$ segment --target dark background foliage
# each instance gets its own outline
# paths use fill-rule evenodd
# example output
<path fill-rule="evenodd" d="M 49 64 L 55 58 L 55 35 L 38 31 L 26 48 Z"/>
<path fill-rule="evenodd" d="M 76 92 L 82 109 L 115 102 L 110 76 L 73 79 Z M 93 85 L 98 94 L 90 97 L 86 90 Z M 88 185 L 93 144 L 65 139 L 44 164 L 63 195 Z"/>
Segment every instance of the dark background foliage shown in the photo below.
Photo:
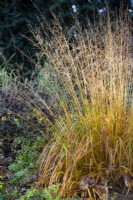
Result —
<path fill-rule="evenodd" d="M 2 0 L 0 2 L 0 51 L 10 63 L 14 64 L 9 66 L 13 67 L 11 68 L 22 70 L 26 75 L 26 70 L 31 69 L 32 65 L 28 61 L 28 60 L 20 51 L 26 52 L 32 55 L 34 53 L 34 49 L 28 40 L 23 37 L 22 38 L 22 34 L 26 36 L 26 37 L 30 37 L 30 32 L 28 28 L 27 24 L 30 24 L 35 27 L 38 23 L 37 17 L 39 10 L 49 21 L 52 17 L 51 12 L 54 12 L 57 16 L 60 15 L 62 16 L 66 24 L 72 24 L 72 13 L 77 15 L 81 23 L 85 23 L 84 22 L 86 15 L 93 23 L 93 16 L 98 14 L 98 9 L 105 7 L 104 0 L 32 0 L 6 0 L 2 1 Z M 108 0 L 109 4 L 111 10 L 119 9 L 121 2 L 123 3 L 123 8 L 131 7 L 131 3 L 130 0 Z M 72 5 L 76 5 L 77 12 L 74 13 L 73 11 Z M 22 62 L 25 69 L 22 66 Z"/>

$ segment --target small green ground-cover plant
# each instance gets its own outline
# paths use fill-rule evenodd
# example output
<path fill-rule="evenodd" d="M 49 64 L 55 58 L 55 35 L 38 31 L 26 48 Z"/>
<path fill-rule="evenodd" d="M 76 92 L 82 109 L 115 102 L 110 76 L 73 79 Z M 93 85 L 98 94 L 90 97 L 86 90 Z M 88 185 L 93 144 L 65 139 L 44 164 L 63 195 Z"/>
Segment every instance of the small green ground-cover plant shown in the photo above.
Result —
<path fill-rule="evenodd" d="M 20 197 L 19 200 L 28 200 L 32 199 L 31 200 L 35 198 L 36 200 L 36 198 L 40 200 L 45 200 L 43 199 L 48 200 L 77 200 L 80 198 L 64 198 L 66 199 L 59 197 L 61 196 L 57 194 L 58 192 L 58 187 L 56 185 L 52 185 L 50 186 L 46 187 L 48 188 L 43 189 L 43 191 L 38 189 L 32 188 L 27 190 L 26 194 Z"/>
<path fill-rule="evenodd" d="M 40 51 L 41 59 L 46 58 L 52 72 L 50 82 L 53 88 L 49 93 L 50 103 L 44 99 L 42 101 L 47 109 L 54 119 L 54 126 L 49 125 L 48 130 L 52 133 L 52 138 L 44 148 L 39 161 L 40 165 L 39 170 L 39 184 L 43 186 L 61 183 L 60 192 L 60 196 L 69 196 L 74 185 L 79 183 L 83 176 L 87 175 L 99 180 L 103 177 L 108 180 L 114 183 L 119 182 L 119 179 L 123 174 L 122 166 L 127 166 L 128 170 L 132 172 L 133 139 L 132 135 L 133 127 L 133 115 L 132 98 L 129 99 L 129 86 L 132 80 L 131 41 L 130 19 L 123 13 L 110 19 L 109 12 L 99 19 L 99 22 L 92 27 L 88 25 L 90 29 L 83 29 L 76 20 L 75 31 L 70 39 L 66 37 L 65 32 L 66 30 L 58 20 L 53 15 L 53 26 L 51 29 L 46 22 L 41 22 L 41 25 L 43 34 L 39 37 L 35 31 L 31 29 L 35 40 L 35 44 Z M 38 62 L 38 68 L 42 74 L 44 80 L 48 78 L 49 71 Z M 46 43 L 42 37 L 44 33 L 48 37 Z M 44 86 L 44 90 L 49 90 Z M 49 119 L 48 124 L 51 124 Z M 53 106 L 51 103 L 53 99 Z"/>
<path fill-rule="evenodd" d="M 12 147 L 14 154 L 16 154 L 15 159 L 12 163 L 9 164 L 8 169 L 11 175 L 10 176 L 9 180 L 5 182 L 4 186 L 4 190 L 2 193 L 2 197 L 6 199 L 17 199 L 24 193 L 23 191 L 23 187 L 25 191 L 29 188 L 30 188 L 33 183 L 37 180 L 37 161 L 40 153 L 45 142 L 45 141 L 44 137 L 36 133 L 31 133 L 33 134 L 28 134 L 24 136 L 19 136 L 15 138 Z"/>
<path fill-rule="evenodd" d="M 15 150 L 15 146 L 20 146 L 19 148 L 21 149 L 17 150 L 16 151 L 16 161 L 11 164 L 10 163 L 9 170 L 13 172 L 13 175 L 10 181 L 12 183 L 18 183 L 23 185 L 24 183 L 28 181 L 30 182 L 30 180 L 32 177 L 33 179 L 32 174 L 34 174 L 35 169 L 37 169 L 37 161 L 39 153 L 41 150 L 45 142 L 44 138 L 41 136 L 36 136 L 36 134 L 32 134 L 26 137 L 26 138 L 22 136 L 18 137 L 15 138 L 14 143 L 14 148 Z"/>

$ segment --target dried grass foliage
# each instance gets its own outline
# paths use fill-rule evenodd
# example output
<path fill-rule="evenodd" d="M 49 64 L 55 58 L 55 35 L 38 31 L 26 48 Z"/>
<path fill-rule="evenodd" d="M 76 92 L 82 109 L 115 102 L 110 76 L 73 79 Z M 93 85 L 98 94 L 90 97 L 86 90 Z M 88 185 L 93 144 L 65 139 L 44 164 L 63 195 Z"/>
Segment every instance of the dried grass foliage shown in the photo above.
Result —
<path fill-rule="evenodd" d="M 47 38 L 47 42 L 39 40 L 35 43 L 41 52 L 45 57 L 49 63 L 54 73 L 54 80 L 50 81 L 54 86 L 53 99 L 56 99 L 57 105 L 58 115 L 55 114 L 55 128 L 50 141 L 45 147 L 40 157 L 39 164 L 39 184 L 44 185 L 50 185 L 56 183 L 61 184 L 60 192 L 63 196 L 68 195 L 72 187 L 80 181 L 83 175 L 89 175 L 100 178 L 108 172 L 107 178 L 115 182 L 119 179 L 123 173 L 121 166 L 125 164 L 132 170 L 133 162 L 132 158 L 133 154 L 133 112 L 131 98 L 129 103 L 129 85 L 132 81 L 133 66 L 131 58 L 131 37 L 130 20 L 126 14 L 122 13 L 122 15 L 113 17 L 111 20 L 109 15 L 103 16 L 92 28 L 90 24 L 87 29 L 82 28 L 76 20 L 76 31 L 70 40 L 65 35 L 66 29 L 62 27 L 59 21 L 55 17 L 53 23 L 54 25 L 51 29 L 46 23 L 44 28 L 48 31 L 43 34 L 52 35 Z M 36 32 L 31 29 L 31 30 L 36 40 Z M 45 25 L 41 24 L 42 28 Z M 43 74 L 43 69 L 41 69 Z"/>

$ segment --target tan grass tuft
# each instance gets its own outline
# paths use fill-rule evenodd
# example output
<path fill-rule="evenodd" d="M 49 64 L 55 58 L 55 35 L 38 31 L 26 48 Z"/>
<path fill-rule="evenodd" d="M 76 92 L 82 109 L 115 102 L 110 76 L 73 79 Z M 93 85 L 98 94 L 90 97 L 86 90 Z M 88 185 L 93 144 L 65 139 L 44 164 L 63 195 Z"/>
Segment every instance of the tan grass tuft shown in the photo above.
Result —
<path fill-rule="evenodd" d="M 63 28 L 55 17 L 53 24 L 55 25 L 51 28 L 47 26 L 48 33 L 44 33 L 47 37 L 47 42 L 36 42 L 36 44 L 42 54 L 49 64 L 54 75 L 54 79 L 51 79 L 51 84 L 54 88 L 51 97 L 53 100 L 54 109 L 58 111 L 58 115 L 55 114 L 56 122 L 54 126 L 55 128 L 50 141 L 45 147 L 40 157 L 39 164 L 39 183 L 43 185 L 61 184 L 60 192 L 63 196 L 68 195 L 72 187 L 79 182 L 84 175 L 90 175 L 94 177 L 102 177 L 108 170 L 108 178 L 116 182 L 122 174 L 121 166 L 125 164 L 133 171 L 133 162 L 132 158 L 133 154 L 133 115 L 132 98 L 129 98 L 129 85 L 132 81 L 132 68 L 130 38 L 131 40 L 130 24 L 130 20 L 127 15 L 123 15 L 113 17 L 109 20 L 109 15 L 101 17 L 98 22 L 92 27 L 83 30 L 77 21 L 76 24 L 76 33 L 70 40 L 66 35 L 67 29 Z M 33 34 L 36 40 L 36 33 L 32 29 Z M 49 32 L 51 36 L 48 38 Z M 43 69 L 41 69 L 45 77 Z M 42 28 L 45 25 L 41 24 Z"/>

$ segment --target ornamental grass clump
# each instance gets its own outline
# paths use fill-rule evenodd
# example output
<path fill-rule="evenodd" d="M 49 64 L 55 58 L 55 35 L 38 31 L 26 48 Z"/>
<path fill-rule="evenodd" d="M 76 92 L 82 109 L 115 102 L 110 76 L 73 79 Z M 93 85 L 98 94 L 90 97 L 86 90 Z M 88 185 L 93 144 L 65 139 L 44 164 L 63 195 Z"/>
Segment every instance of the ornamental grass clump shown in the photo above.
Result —
<path fill-rule="evenodd" d="M 54 129 L 51 125 L 51 139 L 44 148 L 39 160 L 39 184 L 45 186 L 55 184 L 59 184 L 60 188 L 60 194 L 64 196 L 69 196 L 70 192 L 74 185 L 78 184 L 84 175 L 90 176 L 99 180 L 104 177 L 114 183 L 119 181 L 119 179 L 123 174 L 122 166 L 126 166 L 131 172 L 133 169 L 133 118 L 132 93 L 129 86 L 132 82 L 133 66 L 131 58 L 131 26 L 129 17 L 123 13 L 118 16 L 114 16 L 110 18 L 109 14 L 100 17 L 99 21 L 93 25 L 88 24 L 87 28 L 81 27 L 78 21 L 75 22 L 75 32 L 70 35 L 67 34 L 69 31 L 54 17 L 52 28 L 45 23 L 41 23 L 40 32 L 43 31 L 42 35 L 39 35 L 31 28 L 35 40 L 35 44 L 39 49 L 41 56 L 41 62 L 38 61 L 39 70 L 46 80 L 48 77 L 48 72 L 42 65 L 42 59 L 46 59 L 51 72 L 49 81 L 51 89 L 45 88 L 49 96 L 50 104 L 47 100 L 47 107 L 54 119 Z M 45 42 L 43 39 L 43 34 L 48 38 Z"/>

